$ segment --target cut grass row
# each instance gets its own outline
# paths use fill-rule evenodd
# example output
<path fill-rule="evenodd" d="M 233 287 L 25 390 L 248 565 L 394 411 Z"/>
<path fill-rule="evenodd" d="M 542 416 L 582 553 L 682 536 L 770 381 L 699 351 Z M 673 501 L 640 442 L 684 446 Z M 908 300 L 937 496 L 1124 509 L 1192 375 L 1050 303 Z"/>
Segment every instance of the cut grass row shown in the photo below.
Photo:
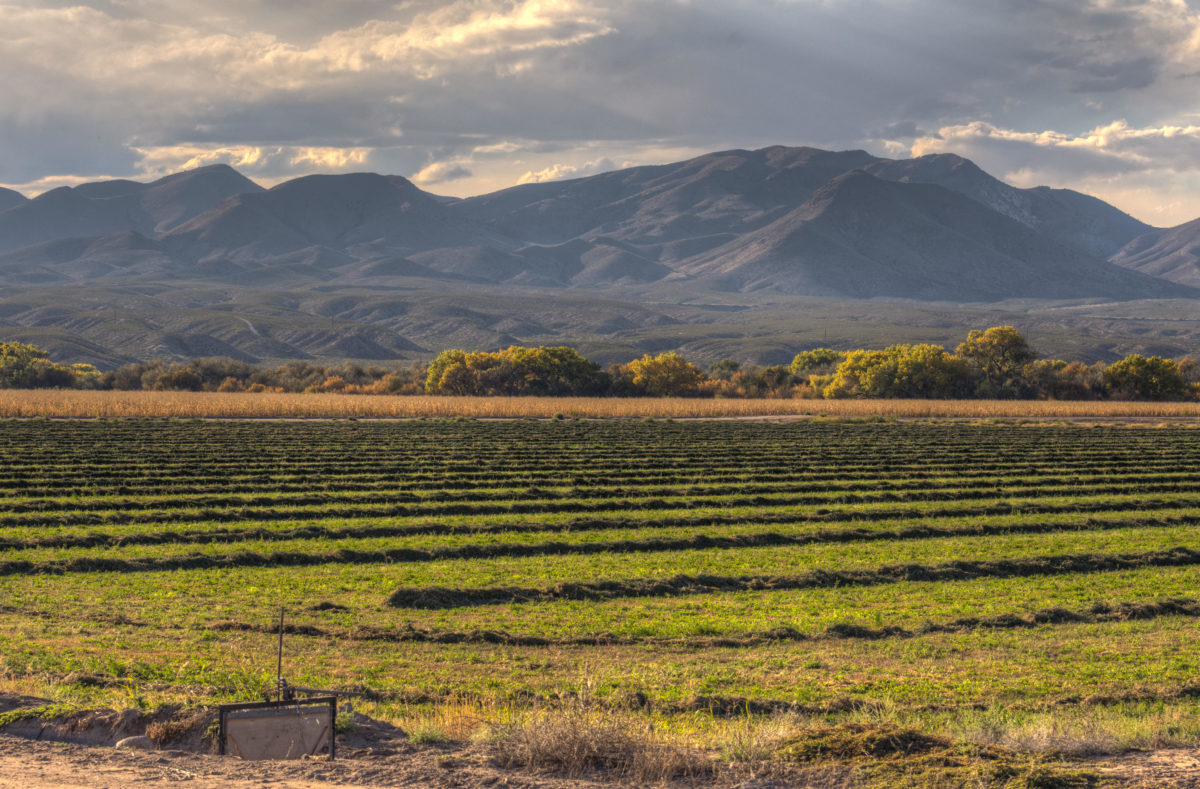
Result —
<path fill-rule="evenodd" d="M 440 560 L 470 560 L 469 565 L 479 565 L 489 551 L 515 554 L 514 562 L 539 565 L 538 555 L 557 554 L 563 557 L 555 563 L 574 573 L 576 561 L 595 567 L 606 563 L 605 553 L 680 553 L 679 558 L 706 573 L 726 566 L 727 558 L 713 564 L 709 556 L 740 556 L 744 550 L 718 551 L 720 537 L 749 538 L 751 548 L 753 531 L 715 531 L 674 534 L 684 524 L 642 523 L 632 519 L 610 524 L 623 532 L 608 535 L 596 534 L 600 529 L 584 529 L 586 541 L 567 541 L 557 533 L 565 530 L 562 524 L 548 524 L 545 532 L 539 529 L 534 540 L 498 541 L 494 535 L 485 543 L 462 541 L 439 548 L 450 554 L 441 558 L 415 538 L 402 543 L 395 527 L 390 534 L 372 536 L 350 533 L 335 539 L 329 535 L 297 536 L 290 541 L 273 538 L 239 541 L 232 553 L 243 554 L 263 552 L 333 554 L 340 550 L 395 550 L 396 555 L 375 561 L 436 563 Z M 870 561 L 887 554 L 903 560 L 910 550 L 922 550 L 922 543 L 935 543 L 935 549 L 953 553 L 958 542 L 985 552 L 976 555 L 1005 555 L 1008 542 L 1022 541 L 1054 548 L 1104 537 L 1105 530 L 1123 538 L 1160 536 L 1186 544 L 1199 535 L 1193 519 L 1173 510 L 1168 501 L 1156 501 L 1157 518 L 1078 519 L 1068 531 L 1057 530 L 1062 522 L 1047 519 L 1023 528 L 1020 520 L 1010 516 L 1005 524 L 984 528 L 978 521 L 959 529 L 938 529 L 925 519 L 921 525 L 908 525 L 905 534 L 888 533 L 877 523 L 864 530 L 852 525 L 841 536 L 829 526 L 841 520 L 851 525 L 856 518 L 825 512 L 807 522 L 797 513 L 781 512 L 781 516 L 809 528 L 796 534 L 785 534 L 777 529 L 756 532 L 771 535 L 766 552 L 790 558 L 790 550 L 816 560 L 833 549 Z M 3 561 L 42 561 L 77 558 L 137 559 L 171 555 L 179 550 L 169 541 L 119 541 L 115 546 L 42 546 L 8 550 L 0 555 Z M 217 556 L 231 553 L 228 540 L 191 545 L 187 553 Z M 714 541 L 689 550 L 660 541 L 707 536 Z M 1101 495 L 1095 502 L 1109 511 L 1133 508 L 1131 502 Z M 753 510 L 729 525 L 776 525 Z M 1086 502 L 1062 497 L 1064 506 L 1085 508 Z M 1182 511 L 1200 509 L 1200 502 L 1188 497 Z M 510 546 L 525 546 L 533 560 L 521 559 L 522 547 L 503 549 L 505 542 Z M 1011 501 L 1006 501 L 1009 516 L 1022 509 Z M 628 568 L 637 561 L 621 557 L 616 562 Z M 908 513 L 912 518 L 922 515 L 918 504 Z M 419 532 L 429 529 L 437 537 L 438 527 L 425 525 Z M 815 524 L 828 536 L 815 538 Z M 571 553 L 599 554 L 572 559 Z M 513 568 L 514 578 L 524 577 L 520 570 Z M 479 535 L 478 531 L 467 530 L 467 536 Z M 888 520 L 899 519 L 896 512 Z M 159 531 L 142 534 L 164 534 Z"/>
<path fill-rule="evenodd" d="M 37 562 L 28 559 L 4 561 L 3 570 L 10 575 L 80 573 L 93 571 L 146 573 L 164 570 L 225 570 L 241 567 L 314 567 L 322 565 L 376 565 L 395 587 L 389 603 L 400 607 L 433 608 L 563 599 L 593 600 L 620 597 L 698 595 L 718 591 L 766 589 L 794 590 L 843 585 L 891 584 L 902 581 L 1096 572 L 1140 566 L 1176 566 L 1200 564 L 1195 525 L 1086 532 L 988 535 L 907 541 L 899 540 L 725 549 L 709 547 L 639 553 L 599 552 L 559 555 L 552 564 L 536 553 L 526 556 L 403 562 L 405 549 L 391 549 L 370 541 L 346 541 L 334 546 L 313 545 L 304 550 L 279 550 L 267 553 L 218 551 L 136 558 L 119 555 L 93 555 Z"/>
<path fill-rule="evenodd" d="M 1105 484 L 1088 487 L 1066 485 L 1049 487 L 1019 486 L 982 489 L 901 490 L 884 492 L 729 495 L 703 497 L 683 496 L 543 499 L 499 499 L 492 501 L 443 501 L 404 503 L 363 503 L 355 501 L 272 507 L 238 506 L 216 506 L 145 509 L 108 509 L 82 512 L 68 509 L 0 514 L 0 528 L 86 526 L 109 524 L 150 524 L 251 521 L 309 521 L 333 518 L 411 518 L 461 516 L 525 516 L 551 514 L 593 514 L 637 510 L 740 508 L 785 508 L 807 510 L 821 516 L 848 517 L 854 508 L 882 504 L 930 508 L 951 513 L 974 514 L 971 507 L 984 512 L 1021 509 L 1028 505 L 1034 509 L 1072 511 L 1072 505 L 1055 505 L 1056 501 L 1078 501 L 1078 512 L 1101 502 L 1140 497 L 1166 508 L 1170 501 L 1185 502 L 1182 506 L 1196 506 L 1197 485 L 1168 483 Z"/>
<path fill-rule="evenodd" d="M 863 551 L 869 543 L 879 543 L 881 553 L 894 556 L 896 544 L 907 541 L 995 537 L 1009 535 L 1044 535 L 1067 532 L 1079 535 L 1071 544 L 1080 546 L 1091 532 L 1171 529 L 1183 538 L 1200 523 L 1200 510 L 1188 513 L 1154 512 L 1103 517 L 974 519 L 938 525 L 927 520 L 835 528 L 803 522 L 781 530 L 778 524 L 742 523 L 715 528 L 711 526 L 641 527 L 587 530 L 567 535 L 549 525 L 545 531 L 501 531 L 482 541 L 480 530 L 470 529 L 454 534 L 414 534 L 405 526 L 377 526 L 335 530 L 323 527 L 271 530 L 175 531 L 105 535 L 42 535 L 23 541 L 0 542 L 0 574 L 73 572 L 95 570 L 141 572 L 181 567 L 256 565 L 261 566 L 290 566 L 336 563 L 404 563 L 579 556 L 602 554 L 639 554 L 760 548 L 793 549 L 826 544 L 857 544 Z"/>
<path fill-rule="evenodd" d="M 939 633 L 912 639 L 822 639 L 799 645 L 789 642 L 730 648 L 666 648 L 658 644 L 550 649 L 483 644 L 446 644 L 339 641 L 333 650 L 326 639 L 293 635 L 285 644 L 285 668 L 291 682 L 316 687 L 369 688 L 383 696 L 411 701 L 477 698 L 527 702 L 583 694 L 595 701 L 644 705 L 667 711 L 709 709 L 745 716 L 750 709 L 846 710 L 858 705 L 932 711 L 999 706 L 1032 710 L 1136 700 L 1184 700 L 1195 692 L 1194 620 L 1184 617 L 1164 617 L 1151 620 L 1062 625 L 1045 628 Z M 253 697 L 274 680 L 274 637 L 259 633 L 165 630 L 106 625 L 82 627 L 3 620 L 16 639 L 0 667 L 7 676 L 58 678 L 62 692 L 91 696 L 188 690 L 194 698 Z"/>
<path fill-rule="evenodd" d="M 919 519 L 934 525 L 947 519 L 999 519 L 1004 524 L 1023 517 L 1031 522 L 1059 516 L 1072 518 L 1105 517 L 1124 512 L 1153 513 L 1153 517 L 1170 518 L 1172 513 L 1184 515 L 1200 507 L 1200 498 L 1191 496 L 1155 497 L 1101 495 L 1090 497 L 1062 497 L 1030 500 L 1002 499 L 992 502 L 955 504 L 912 502 L 882 506 L 865 504 L 836 507 L 773 507 L 753 506 L 599 511 L 582 516 L 570 511 L 532 513 L 498 520 L 489 514 L 401 517 L 406 510 L 374 511 L 375 517 L 348 517 L 328 517 L 328 513 L 293 510 L 213 512 L 177 513 L 159 522 L 153 515 L 96 526 L 90 517 L 74 523 L 12 523 L 2 532 L 9 541 L 68 538 L 95 534 L 136 535 L 219 533 L 234 535 L 243 530 L 252 539 L 272 539 L 265 532 L 300 530 L 294 537 L 324 537 L 324 533 L 307 531 L 332 526 L 343 531 L 335 536 L 354 537 L 354 525 L 387 530 L 378 536 L 429 535 L 429 539 L 448 538 L 459 544 L 476 536 L 490 541 L 505 533 L 541 534 L 543 539 L 552 539 L 556 533 L 571 534 L 630 529 L 661 531 L 697 527 L 752 525 L 870 528 Z M 132 538 L 129 544 L 162 543 L 160 539 L 140 541 Z"/>
<path fill-rule="evenodd" d="M 1136 464 L 1113 465 L 1056 463 L 1045 467 L 994 464 L 965 470 L 956 464 L 939 468 L 935 463 L 903 470 L 894 468 L 791 472 L 743 467 L 735 471 L 724 469 L 696 469 L 691 471 L 615 470 L 596 469 L 589 474 L 558 470 L 541 473 L 484 471 L 445 473 L 405 472 L 400 484 L 397 472 L 294 474 L 289 475 L 242 473 L 227 476 L 185 476 L 173 473 L 95 476 L 85 475 L 53 480 L 36 478 L 0 480 L 0 506 L 36 498 L 73 498 L 186 493 L 190 495 L 332 491 L 418 490 L 422 491 L 542 487 L 591 489 L 599 487 L 709 484 L 740 485 L 744 483 L 811 486 L 820 483 L 878 481 L 886 486 L 905 480 L 940 483 L 956 480 L 998 479 L 1005 480 L 1055 477 L 1071 470 L 1084 477 L 1097 480 L 1122 478 L 1179 479 L 1192 477 L 1192 472 L 1180 471 L 1179 459 L 1163 459 Z"/>
<path fill-rule="evenodd" d="M 842 524 L 754 513 L 741 517 L 673 517 L 640 523 L 635 520 L 451 524 L 434 521 L 383 524 L 373 521 L 325 521 L 318 525 L 281 524 L 269 529 L 256 524 L 230 527 L 151 530 L 115 526 L 105 530 L 28 530 L 29 537 L 16 536 L 11 529 L 0 542 L 0 560 L 46 561 L 87 555 L 132 559 L 168 555 L 179 546 L 202 546 L 204 552 L 219 552 L 222 545 L 257 543 L 260 551 L 282 542 L 293 549 L 307 541 L 328 549 L 346 540 L 380 540 L 383 547 L 412 552 L 406 556 L 397 555 L 392 561 L 429 561 L 454 558 L 471 559 L 505 556 L 611 552 L 647 552 L 702 547 L 747 547 L 756 545 L 799 545 L 822 543 L 928 539 L 958 536 L 1142 528 L 1200 524 L 1200 510 L 1135 510 L 1099 514 L 994 516 L 985 518 L 925 518 Z"/>
<path fill-rule="evenodd" d="M 129 588 L 100 573 L 43 578 L 21 577 L 4 578 L 11 613 L 24 612 L 35 621 L 86 624 L 137 621 L 150 628 L 219 629 L 227 623 L 270 629 L 283 603 L 291 623 L 347 633 L 364 629 L 402 635 L 411 628 L 434 633 L 501 632 L 520 638 L 570 640 L 603 638 L 665 641 L 701 637 L 736 638 L 786 628 L 812 637 L 838 627 L 926 629 L 926 623 L 943 624 L 961 619 L 1028 615 L 1047 608 L 1085 610 L 1097 605 L 1131 604 L 1194 595 L 1194 567 L 1145 568 L 1096 573 L 941 581 L 908 581 L 882 586 L 849 586 L 814 588 L 798 592 L 749 591 L 716 593 L 684 598 L 631 597 L 585 602 L 563 599 L 502 606 L 481 606 L 446 609 L 398 609 L 379 605 L 391 587 L 375 566 L 353 566 L 345 568 L 319 567 L 312 570 L 241 568 L 225 571 L 219 580 L 200 570 L 153 573 L 132 602 Z"/>
<path fill-rule="evenodd" d="M 30 496 L 0 498 L 0 507 L 10 513 L 71 511 L 82 512 L 113 510 L 130 511 L 167 508 L 171 506 L 291 506 L 354 503 L 364 504 L 457 501 L 477 502 L 652 497 L 708 497 L 724 495 L 781 494 L 901 493 L 945 491 L 955 498 L 964 498 L 968 491 L 989 491 L 1002 496 L 1012 489 L 1025 493 L 1037 489 L 1052 495 L 1068 487 L 1084 492 L 1135 489 L 1139 492 L 1200 491 L 1200 472 L 1167 470 L 1149 472 L 1128 470 L 1112 474 L 1008 474 L 914 477 L 908 475 L 868 477 L 844 480 L 715 481 L 710 479 L 664 484 L 662 480 L 627 480 L 612 484 L 596 481 L 583 485 L 548 478 L 535 487 L 522 484 L 477 481 L 418 484 L 404 483 L 293 485 L 290 490 L 268 489 L 253 493 L 194 491 L 163 496 L 148 494 L 84 495 L 39 498 Z"/>

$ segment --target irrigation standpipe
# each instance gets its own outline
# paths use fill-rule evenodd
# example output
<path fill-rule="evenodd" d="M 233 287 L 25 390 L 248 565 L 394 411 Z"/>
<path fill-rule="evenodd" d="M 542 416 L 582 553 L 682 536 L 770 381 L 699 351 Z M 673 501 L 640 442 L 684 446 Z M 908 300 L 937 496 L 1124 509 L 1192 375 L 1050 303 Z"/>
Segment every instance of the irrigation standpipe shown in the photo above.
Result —
<path fill-rule="evenodd" d="M 278 635 L 276 692 L 278 702 L 296 701 L 296 694 L 346 696 L 367 697 L 371 694 L 354 691 L 322 689 L 291 685 L 282 675 L 282 664 L 285 608 L 281 605 L 279 614 Z"/>

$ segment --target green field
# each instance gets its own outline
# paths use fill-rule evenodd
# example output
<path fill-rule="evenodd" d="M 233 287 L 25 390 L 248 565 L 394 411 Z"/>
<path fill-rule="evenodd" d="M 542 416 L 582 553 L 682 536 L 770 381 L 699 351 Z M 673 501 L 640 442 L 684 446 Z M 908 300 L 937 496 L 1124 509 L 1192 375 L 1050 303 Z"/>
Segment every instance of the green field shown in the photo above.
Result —
<path fill-rule="evenodd" d="M 284 605 L 289 626 L 284 672 L 294 684 L 369 691 L 381 711 L 456 705 L 491 711 L 557 703 L 567 697 L 655 716 L 687 716 L 693 730 L 732 716 L 771 712 L 827 719 L 850 716 L 912 722 L 961 735 L 1045 725 L 1103 731 L 1125 744 L 1199 743 L 1200 446 L 1195 429 L 954 423 L 573 421 L 234 422 L 0 421 L 0 679 L 3 688 L 77 704 L 255 699 L 274 682 L 273 622 Z"/>

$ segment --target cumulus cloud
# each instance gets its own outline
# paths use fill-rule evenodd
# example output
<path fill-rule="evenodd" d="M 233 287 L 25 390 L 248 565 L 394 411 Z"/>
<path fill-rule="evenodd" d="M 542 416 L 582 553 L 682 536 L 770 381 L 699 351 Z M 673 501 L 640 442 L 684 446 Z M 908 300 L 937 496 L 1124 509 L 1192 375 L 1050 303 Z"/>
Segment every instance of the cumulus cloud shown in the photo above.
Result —
<path fill-rule="evenodd" d="M 995 144 L 1025 151 L 1034 156 L 1047 152 L 1065 152 L 1093 155 L 1116 170 L 1135 170 L 1168 165 L 1183 169 L 1200 169 L 1200 125 L 1171 125 L 1132 129 L 1126 120 L 1118 120 L 1077 135 L 1054 131 L 1024 132 L 1000 128 L 991 123 L 980 122 L 943 128 L 935 135 L 924 137 L 914 142 L 913 150 L 916 155 L 949 149 L 974 148 L 981 144 Z"/>
<path fill-rule="evenodd" d="M 972 159 L 985 169 L 1017 186 L 1058 185 L 1068 184 L 1114 202 L 1148 222 L 1169 225 L 1195 219 L 1200 203 L 1180 198 L 1188 185 L 1200 180 L 1200 125 L 1171 125 L 1134 128 L 1122 119 L 1075 135 L 1051 130 L 1032 132 L 1002 128 L 984 121 L 941 128 L 936 135 L 915 140 L 910 151 L 915 155 L 952 151 Z M 1163 195 L 1155 196 L 1153 184 L 1161 184 Z"/>
<path fill-rule="evenodd" d="M 412 180 L 417 184 L 426 185 L 438 184 L 472 177 L 472 172 L 459 162 L 437 162 L 427 166 L 412 176 Z"/>
<path fill-rule="evenodd" d="M 148 176 L 197 163 L 225 161 L 267 180 L 312 172 L 366 169 L 403 174 L 465 194 L 515 183 L 587 174 L 598 161 L 647 163 L 724 148 L 799 143 L 899 155 L 910 143 L 918 150 L 958 150 L 1003 174 L 1041 174 L 1057 186 L 1149 172 L 1192 151 L 1187 114 L 1200 112 L 1195 75 L 1200 73 L 1200 11 L 1184 0 L 998 0 L 992 3 L 953 3 L 946 0 L 729 0 L 717 4 L 682 0 L 281 0 L 71 0 L 0 0 L 0 183 L 30 185 L 97 175 Z M 1098 133 L 1123 119 L 1126 127 Z"/>
<path fill-rule="evenodd" d="M 577 165 L 557 164 L 535 171 L 527 171 L 518 179 L 517 184 L 537 183 L 576 177 L 581 177 L 618 168 L 611 159 L 605 158 Z"/>
<path fill-rule="evenodd" d="M 371 153 L 371 148 L 357 148 L 297 146 L 207 146 L 181 145 L 174 146 L 135 148 L 141 156 L 141 169 L 145 176 L 157 176 L 214 164 L 227 164 L 250 176 L 266 176 L 263 183 L 270 183 L 297 171 L 344 171 L 363 168 Z"/>

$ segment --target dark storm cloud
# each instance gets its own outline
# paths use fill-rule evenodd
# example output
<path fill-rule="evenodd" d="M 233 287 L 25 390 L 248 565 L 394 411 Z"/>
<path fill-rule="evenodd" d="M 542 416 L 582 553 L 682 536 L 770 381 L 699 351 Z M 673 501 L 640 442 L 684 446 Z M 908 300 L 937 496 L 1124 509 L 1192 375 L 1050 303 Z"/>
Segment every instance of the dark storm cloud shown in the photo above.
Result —
<path fill-rule="evenodd" d="M 1140 57 L 1130 61 L 1113 63 L 1093 64 L 1086 68 L 1087 76 L 1076 79 L 1072 84 L 1070 89 L 1077 93 L 1106 92 L 1110 91 L 1145 88 L 1153 84 L 1158 75 L 1160 64 L 1154 57 Z"/>
<path fill-rule="evenodd" d="M 914 121 L 902 121 L 890 124 L 886 127 L 871 134 L 870 136 L 888 140 L 910 140 L 919 137 L 936 136 L 936 132 L 923 131 Z"/>

